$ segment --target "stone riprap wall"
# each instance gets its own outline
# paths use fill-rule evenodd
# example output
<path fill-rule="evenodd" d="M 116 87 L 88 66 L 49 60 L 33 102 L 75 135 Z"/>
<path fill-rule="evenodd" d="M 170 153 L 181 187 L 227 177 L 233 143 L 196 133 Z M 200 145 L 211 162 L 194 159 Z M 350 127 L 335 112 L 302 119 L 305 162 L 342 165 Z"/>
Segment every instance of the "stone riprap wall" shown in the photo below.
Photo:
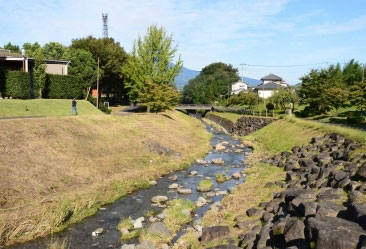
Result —
<path fill-rule="evenodd" d="M 208 114 L 207 113 L 206 118 L 216 123 L 221 126 L 228 132 L 231 134 L 235 134 L 237 135 L 244 136 L 259 129 L 260 129 L 276 120 L 276 119 L 271 118 L 257 117 L 248 117 L 244 116 L 238 119 L 237 123 L 235 123 L 229 120 L 219 116 L 212 114 Z"/>
<path fill-rule="evenodd" d="M 235 134 L 242 136 L 244 136 L 250 133 L 262 128 L 267 125 L 275 121 L 276 119 L 271 118 L 257 117 L 240 117 L 234 127 L 233 132 Z"/>
<path fill-rule="evenodd" d="M 258 207 L 251 207 L 236 219 L 238 228 L 246 232 L 238 236 L 240 248 L 273 248 L 335 249 L 366 248 L 366 150 L 353 155 L 354 150 L 360 147 L 361 145 L 338 134 L 328 134 L 324 136 L 312 138 L 311 144 L 302 147 L 294 146 L 290 152 L 287 151 L 261 161 L 283 168 L 286 172 L 286 180 L 266 183 L 266 187 L 277 185 L 283 188 L 283 191 L 274 195 L 272 201 L 260 203 Z M 203 236 L 207 236 L 213 228 L 203 228 Z M 249 221 L 244 217 L 250 217 Z M 239 248 L 235 246 L 231 248 Z"/>

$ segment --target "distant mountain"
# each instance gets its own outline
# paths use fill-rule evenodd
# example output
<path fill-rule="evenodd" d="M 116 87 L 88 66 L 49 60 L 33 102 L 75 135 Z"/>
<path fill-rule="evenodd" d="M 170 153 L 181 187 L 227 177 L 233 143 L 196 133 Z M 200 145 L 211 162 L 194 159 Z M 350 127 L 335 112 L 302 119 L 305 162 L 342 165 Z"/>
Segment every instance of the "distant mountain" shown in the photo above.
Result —
<path fill-rule="evenodd" d="M 185 67 L 184 68 L 183 66 L 182 71 L 175 79 L 175 83 L 176 87 L 180 90 L 182 90 L 185 85 L 188 84 L 189 80 L 193 79 L 194 78 L 198 75 L 199 75 L 200 71 L 192 70 Z M 247 77 L 243 77 L 244 82 L 248 84 L 248 86 L 256 86 L 260 84 L 262 82 L 259 80 Z"/>
<path fill-rule="evenodd" d="M 257 85 L 261 84 L 261 81 L 256 79 L 245 77 L 243 77 L 243 81 L 247 84 L 252 87 L 255 86 L 259 86 Z"/>
<path fill-rule="evenodd" d="M 182 71 L 181 72 L 175 79 L 175 83 L 176 87 L 180 90 L 188 83 L 188 81 L 194 78 L 198 75 L 199 75 L 200 71 L 197 71 L 189 69 L 185 67 L 182 67 Z"/>

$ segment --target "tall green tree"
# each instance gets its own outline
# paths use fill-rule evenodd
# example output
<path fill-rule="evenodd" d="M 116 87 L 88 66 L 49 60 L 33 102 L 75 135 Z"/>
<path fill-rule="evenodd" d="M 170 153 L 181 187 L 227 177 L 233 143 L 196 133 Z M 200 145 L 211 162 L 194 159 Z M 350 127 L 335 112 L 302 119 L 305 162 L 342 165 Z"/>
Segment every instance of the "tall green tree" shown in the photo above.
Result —
<path fill-rule="evenodd" d="M 147 33 L 143 38 L 139 36 L 135 42 L 132 51 L 127 59 L 126 63 L 122 68 L 122 73 L 125 78 L 125 82 L 130 101 L 134 102 L 138 102 L 146 106 L 150 109 L 155 94 L 159 94 L 162 105 L 157 109 L 162 110 L 169 109 L 177 101 L 170 101 L 169 95 L 175 91 L 174 86 L 174 80 L 181 70 L 182 66 L 182 62 L 180 58 L 173 64 L 172 63 L 177 50 L 177 46 L 173 44 L 173 40 L 172 36 L 167 34 L 163 27 L 158 27 L 157 25 L 153 25 L 148 28 Z"/>
<path fill-rule="evenodd" d="M 46 60 L 47 59 L 60 60 L 64 59 L 64 54 L 66 50 L 66 47 L 60 43 L 56 42 L 48 42 L 50 43 L 46 43 L 42 48 L 43 54 Z"/>
<path fill-rule="evenodd" d="M 97 64 L 92 55 L 89 51 L 83 49 L 67 48 L 63 54 L 62 58 L 70 61 L 68 68 L 68 74 L 77 77 L 82 84 L 85 91 L 89 91 L 91 86 L 95 85 L 97 76 Z M 103 71 L 100 69 L 100 75 L 103 75 Z"/>
<path fill-rule="evenodd" d="M 35 92 L 35 96 L 42 97 L 42 91 L 44 90 L 46 79 L 46 67 L 44 63 L 44 59 L 43 51 L 40 45 L 36 42 L 32 44 L 30 43 L 26 43 L 22 46 L 25 50 L 28 57 L 34 58 L 35 62 L 35 64 L 33 70 L 34 88 Z"/>
<path fill-rule="evenodd" d="M 238 69 L 233 67 L 232 65 L 219 62 L 213 63 L 203 68 L 199 75 L 193 79 L 184 87 L 183 92 L 183 103 L 207 104 L 211 103 L 215 101 L 219 101 L 223 98 L 228 98 L 231 90 L 231 84 L 240 80 L 238 73 Z"/>
<path fill-rule="evenodd" d="M 9 50 L 11 51 L 9 52 L 16 53 L 21 53 L 21 51 L 18 45 L 13 45 L 13 44 L 9 42 L 8 44 L 4 45 L 4 49 Z"/>
<path fill-rule="evenodd" d="M 100 89 L 107 94 L 108 99 L 112 95 L 118 98 L 126 98 L 127 91 L 124 86 L 124 81 L 123 76 L 121 73 L 121 68 L 125 62 L 127 58 L 127 54 L 121 46 L 119 42 L 115 42 L 113 38 L 96 38 L 89 36 L 85 38 L 77 39 L 72 40 L 71 48 L 78 49 L 83 49 L 89 51 L 92 55 L 96 62 L 99 57 L 100 63 L 100 67 L 104 73 L 100 80 Z"/>
<path fill-rule="evenodd" d="M 331 88 L 345 88 L 346 86 L 342 70 L 339 64 L 335 65 L 331 65 L 325 69 L 317 70 L 313 69 L 310 73 L 306 75 L 301 78 L 302 82 L 299 88 L 299 95 L 303 103 L 309 104 L 310 108 L 319 113 L 324 113 L 328 111 L 333 107 L 329 101 L 329 94 L 326 94 L 327 90 Z"/>

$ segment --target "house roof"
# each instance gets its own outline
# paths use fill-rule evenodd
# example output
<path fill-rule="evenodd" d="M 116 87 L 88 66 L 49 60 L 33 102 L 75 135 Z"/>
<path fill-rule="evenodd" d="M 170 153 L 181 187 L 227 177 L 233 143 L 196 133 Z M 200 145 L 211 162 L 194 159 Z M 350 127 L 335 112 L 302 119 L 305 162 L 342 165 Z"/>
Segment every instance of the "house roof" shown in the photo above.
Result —
<path fill-rule="evenodd" d="M 284 88 L 284 86 L 282 86 L 279 84 L 273 82 L 269 82 L 269 83 L 259 85 L 255 87 L 255 89 L 262 90 L 266 90 L 277 89 Z"/>
<path fill-rule="evenodd" d="M 282 81 L 282 78 L 278 76 L 271 73 L 271 74 L 268 75 L 261 78 L 262 81 L 266 80 L 275 81 Z"/>

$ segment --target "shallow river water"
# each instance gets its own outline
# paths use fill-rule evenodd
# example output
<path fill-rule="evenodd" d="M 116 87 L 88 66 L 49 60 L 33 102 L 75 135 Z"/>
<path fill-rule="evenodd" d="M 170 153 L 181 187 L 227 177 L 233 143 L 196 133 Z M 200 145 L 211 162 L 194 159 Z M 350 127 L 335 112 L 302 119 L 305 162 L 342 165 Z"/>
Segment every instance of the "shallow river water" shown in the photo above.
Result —
<path fill-rule="evenodd" d="M 158 195 L 164 195 L 169 197 L 169 200 L 177 198 L 195 201 L 204 194 L 195 190 L 200 181 L 207 177 L 211 177 L 214 184 L 213 189 L 227 190 L 243 182 L 243 178 L 236 180 L 232 179 L 219 185 L 214 179 L 214 175 L 218 173 L 224 173 L 229 176 L 236 172 L 241 172 L 245 166 L 243 161 L 245 158 L 244 152 L 251 152 L 249 148 L 244 147 L 243 152 L 239 153 L 235 153 L 236 147 L 240 142 L 225 134 L 218 132 L 210 126 L 206 127 L 214 135 L 210 142 L 212 146 L 226 140 L 229 144 L 226 151 L 217 151 L 213 149 L 205 156 L 204 160 L 210 161 L 216 158 L 221 158 L 226 162 L 222 165 L 216 165 L 211 163 L 207 166 L 195 163 L 185 170 L 172 173 L 157 180 L 158 184 L 145 189 L 139 190 L 128 196 L 122 198 L 109 205 L 105 206 L 93 216 L 85 218 L 81 223 L 72 225 L 64 231 L 50 236 L 32 241 L 25 244 L 13 246 L 9 248 L 16 249 L 24 248 L 27 249 L 38 249 L 49 248 L 51 241 L 67 239 L 68 243 L 70 249 L 78 249 L 119 248 L 125 243 L 133 243 L 137 241 L 120 242 L 120 233 L 116 228 L 121 219 L 130 217 L 136 219 L 144 215 L 149 211 L 154 210 L 159 213 L 163 210 L 157 207 L 153 207 L 151 203 L 151 197 Z M 173 190 L 167 188 L 172 183 L 168 178 L 173 175 L 178 175 L 177 183 L 193 190 L 191 195 L 182 195 Z M 206 204 L 201 208 L 196 211 L 195 219 L 200 218 L 208 209 L 210 204 Z M 103 233 L 96 237 L 92 237 L 92 232 L 98 228 L 103 228 Z M 211 199 L 213 202 L 222 200 L 224 195 L 217 195 Z M 198 171 L 197 175 L 192 177 L 189 175 L 191 171 Z M 183 228 L 174 239 L 175 240 L 185 232 Z M 148 226 L 148 220 L 143 225 Z"/>

